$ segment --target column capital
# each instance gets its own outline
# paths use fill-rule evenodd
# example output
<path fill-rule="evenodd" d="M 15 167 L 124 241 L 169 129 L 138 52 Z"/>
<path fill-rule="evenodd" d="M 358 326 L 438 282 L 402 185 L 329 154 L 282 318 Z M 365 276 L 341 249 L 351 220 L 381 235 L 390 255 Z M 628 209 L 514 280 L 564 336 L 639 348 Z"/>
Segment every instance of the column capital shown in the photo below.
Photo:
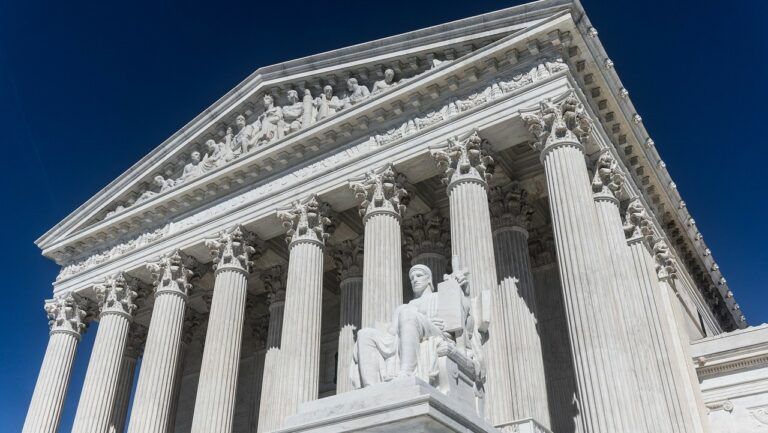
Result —
<path fill-rule="evenodd" d="M 331 220 L 328 216 L 331 210 L 329 205 L 320 201 L 317 195 L 313 194 L 308 199 L 294 201 L 288 209 L 282 210 L 278 210 L 277 215 L 283 222 L 283 226 L 287 231 L 287 235 L 286 239 L 289 244 L 289 248 L 298 243 L 305 242 L 312 242 L 324 246 L 326 241 L 335 227 L 332 224 Z"/>
<path fill-rule="evenodd" d="M 408 258 L 413 259 L 424 253 L 431 253 L 438 254 L 446 258 L 451 257 L 450 244 L 450 223 L 448 219 L 441 215 L 438 210 L 434 209 L 432 211 L 422 214 L 415 215 L 404 221 L 403 228 L 405 251 Z"/>
<path fill-rule="evenodd" d="M 521 118 L 535 138 L 533 145 L 534 149 L 542 152 L 541 156 L 542 160 L 546 153 L 550 150 L 566 144 L 576 145 L 582 148 L 591 132 L 593 122 L 587 113 L 583 105 L 571 89 L 559 102 L 550 98 L 540 102 L 539 108 L 526 112 L 521 112 Z"/>
<path fill-rule="evenodd" d="M 362 278 L 363 274 L 364 252 L 364 241 L 362 235 L 352 240 L 345 240 L 337 244 L 333 245 L 332 253 L 335 269 L 340 282 L 350 278 Z"/>
<path fill-rule="evenodd" d="M 431 154 L 436 160 L 439 168 L 445 171 L 442 181 L 447 185 L 449 192 L 452 186 L 464 182 L 470 182 L 479 183 L 486 186 L 495 169 L 495 163 L 489 152 L 490 146 L 487 140 L 481 138 L 477 130 L 473 130 L 466 138 L 454 137 L 448 140 L 447 147 L 431 150 Z"/>
<path fill-rule="evenodd" d="M 285 301 L 286 289 L 285 291 L 287 273 L 283 265 L 277 265 L 263 271 L 260 276 L 265 288 L 267 299 L 267 303 L 270 308 L 278 303 L 282 303 Z"/>
<path fill-rule="evenodd" d="M 231 229 L 223 231 L 219 234 L 218 238 L 206 240 L 205 244 L 209 249 L 213 258 L 215 272 L 225 269 L 236 270 L 247 273 L 252 269 L 253 259 L 258 258 L 258 252 L 256 248 L 256 237 L 247 231 L 242 226 L 238 225 Z"/>
<path fill-rule="evenodd" d="M 489 208 L 491 219 L 492 229 L 495 231 L 503 228 L 512 227 L 518 227 L 528 231 L 534 210 L 530 203 L 528 191 L 522 188 L 517 182 L 513 182 L 507 187 L 497 187 L 491 188 L 489 195 Z"/>
<path fill-rule="evenodd" d="M 354 191 L 357 198 L 361 200 L 359 212 L 365 223 L 368 216 L 379 212 L 391 213 L 401 218 L 404 214 L 409 200 L 408 193 L 405 188 L 408 182 L 404 175 L 396 172 L 391 163 L 377 170 L 371 170 L 358 179 L 349 181 L 350 188 Z"/>
<path fill-rule="evenodd" d="M 101 315 L 112 314 L 119 314 L 130 318 L 137 307 L 135 303 L 137 295 L 136 289 L 138 285 L 138 281 L 134 278 L 122 272 L 120 272 L 112 276 L 106 277 L 104 283 L 93 286 L 96 294 L 97 301 L 100 307 Z"/>
<path fill-rule="evenodd" d="M 676 277 L 677 269 L 677 264 L 674 258 L 671 254 L 667 243 L 663 238 L 658 238 L 653 243 L 653 256 L 656 263 L 656 270 L 659 279 L 664 281 L 673 279 Z"/>
<path fill-rule="evenodd" d="M 85 310 L 80 304 L 72 293 L 68 293 L 52 299 L 46 300 L 44 304 L 44 309 L 47 315 L 51 334 L 58 333 L 70 333 L 74 335 L 79 339 L 87 326 L 85 321 L 87 314 Z"/>
<path fill-rule="evenodd" d="M 642 202 L 638 198 L 634 198 L 628 205 L 624 217 L 624 222 L 623 227 L 626 237 L 631 240 L 641 238 L 650 241 L 656 236 L 655 228 L 650 216 Z"/>
<path fill-rule="evenodd" d="M 161 257 L 157 261 L 146 264 L 147 268 L 152 274 L 156 294 L 165 293 L 172 293 L 177 294 L 186 299 L 192 286 L 189 281 L 196 273 L 192 270 L 196 265 L 196 260 L 177 249 Z"/>
<path fill-rule="evenodd" d="M 595 200 L 609 200 L 615 202 L 618 206 L 618 200 L 620 197 L 622 187 L 625 181 L 625 176 L 610 151 L 604 150 L 595 163 L 594 175 L 592 182 L 592 188 Z"/>

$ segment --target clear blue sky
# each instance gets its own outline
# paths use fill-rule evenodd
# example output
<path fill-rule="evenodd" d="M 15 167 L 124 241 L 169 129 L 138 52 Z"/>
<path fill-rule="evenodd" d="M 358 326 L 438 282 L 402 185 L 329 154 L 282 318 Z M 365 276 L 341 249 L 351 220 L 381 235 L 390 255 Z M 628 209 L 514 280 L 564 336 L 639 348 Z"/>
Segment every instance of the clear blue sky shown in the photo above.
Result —
<path fill-rule="evenodd" d="M 258 67 L 519 4 L 507 1 L 435 1 L 323 2 L 179 2 L 155 1 L 109 2 L 6 0 L 0 4 L 0 142 L 2 146 L 0 250 L 3 331 L 0 352 L 0 433 L 20 431 L 47 341 L 47 326 L 41 302 L 50 295 L 57 267 L 38 253 L 33 241 Z M 764 28 L 767 1 L 585 1 L 585 8 L 690 209 L 751 324 L 768 321 L 768 279 L 766 179 L 768 104 L 768 42 Z M 79 348 L 61 430 L 69 432 L 94 336 L 92 328 Z"/>

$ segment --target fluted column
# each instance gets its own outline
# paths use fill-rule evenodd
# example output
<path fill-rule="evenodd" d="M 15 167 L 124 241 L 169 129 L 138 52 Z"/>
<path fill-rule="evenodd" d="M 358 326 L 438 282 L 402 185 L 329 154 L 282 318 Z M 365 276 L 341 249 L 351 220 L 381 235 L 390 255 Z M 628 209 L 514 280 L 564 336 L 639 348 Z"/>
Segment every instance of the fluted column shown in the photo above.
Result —
<path fill-rule="evenodd" d="M 675 370 L 672 336 L 664 316 L 658 285 L 653 284 L 657 274 L 648 266 L 652 260 L 648 248 L 647 239 L 653 236 L 654 231 L 650 218 L 641 202 L 635 198 L 628 206 L 625 216 L 624 230 L 629 238 L 627 242 L 629 248 L 633 274 L 638 286 L 638 305 L 642 310 L 651 335 L 653 366 L 660 376 L 660 384 L 669 415 L 669 422 L 673 432 L 691 433 L 695 431 L 690 413 L 686 410 L 682 379 Z"/>
<path fill-rule="evenodd" d="M 176 376 L 172 393 L 171 404 L 167 433 L 173 433 L 175 430 L 181 386 L 186 360 L 188 353 L 188 349 L 196 332 L 202 321 L 200 315 L 193 310 L 188 309 L 185 315 L 176 370 Z"/>
<path fill-rule="evenodd" d="M 450 139 L 446 149 L 431 151 L 440 167 L 445 170 L 444 180 L 449 198 L 452 255 L 457 256 L 461 267 L 469 272 L 470 295 L 474 320 L 479 330 L 487 336 L 483 345 L 484 354 L 487 365 L 487 379 L 485 383 L 487 415 L 495 425 L 505 425 L 515 420 L 511 409 L 513 396 L 506 371 L 508 351 L 506 343 L 504 316 L 500 310 L 499 294 L 487 193 L 486 189 L 493 170 L 493 160 L 488 153 L 488 145 L 475 130 L 467 137 Z"/>
<path fill-rule="evenodd" d="M 512 184 L 509 188 L 504 189 L 500 187 L 492 188 L 490 196 L 490 208 L 494 240 L 494 248 L 499 285 L 499 309 L 504 316 L 502 321 L 506 326 L 507 367 L 512 395 L 512 415 L 515 420 L 522 420 L 532 418 L 545 427 L 550 428 L 547 394 L 541 340 L 538 329 L 538 317 L 528 243 L 528 228 L 533 209 L 529 203 L 527 192 L 516 184 Z"/>
<path fill-rule="evenodd" d="M 540 158 L 545 170 L 562 288 L 577 380 L 580 409 L 585 433 L 642 432 L 636 424 L 631 410 L 622 399 L 622 388 L 636 380 L 625 368 L 630 362 L 625 351 L 626 340 L 622 334 L 623 322 L 615 313 L 620 307 L 613 302 L 612 289 L 615 282 L 592 196 L 582 141 L 587 139 L 591 130 L 591 120 L 576 96 L 572 93 L 559 103 L 545 100 L 537 111 L 523 114 L 522 118 L 536 138 L 534 147 L 541 152 Z"/>
<path fill-rule="evenodd" d="M 290 209 L 278 213 L 288 231 L 289 249 L 289 262 L 281 346 L 279 355 L 281 384 L 278 398 L 281 403 L 276 423 L 281 424 L 285 417 L 294 414 L 300 403 L 316 399 L 318 395 L 320 355 L 324 248 L 331 222 L 327 215 L 330 209 L 327 205 L 321 203 L 316 196 L 311 196 L 308 200 L 294 203 Z"/>
<path fill-rule="evenodd" d="M 434 288 L 443 280 L 443 276 L 448 272 L 448 260 L 450 256 L 450 224 L 447 218 L 443 217 L 438 210 L 434 209 L 428 213 L 415 215 L 405 220 L 403 230 L 406 256 L 410 261 L 411 266 L 419 264 L 427 266 L 432 271 L 433 283 Z"/>
<path fill-rule="evenodd" d="M 110 428 L 114 428 L 114 433 L 123 433 L 126 427 L 128 411 L 130 404 L 130 398 L 133 388 L 136 367 L 139 357 L 142 355 L 145 344 L 148 329 L 134 322 L 131 326 L 129 330 L 128 338 L 121 366 L 114 406 L 111 417 Z"/>
<path fill-rule="evenodd" d="M 334 247 L 333 252 L 335 268 L 340 281 L 340 326 L 337 361 L 337 394 L 354 390 L 350 376 L 350 367 L 352 359 L 356 332 L 361 327 L 363 274 L 364 251 L 362 239 L 359 237 L 354 240 L 345 241 Z"/>
<path fill-rule="evenodd" d="M 403 186 L 405 179 L 394 171 L 391 164 L 379 170 L 366 173 L 363 179 L 350 182 L 350 186 L 355 192 L 357 197 L 362 200 L 359 211 L 364 223 L 364 254 L 362 308 L 362 327 L 371 327 L 390 322 L 395 309 L 403 304 L 402 251 L 401 218 L 405 211 L 408 196 Z"/>
<path fill-rule="evenodd" d="M 267 294 L 269 305 L 269 320 L 267 330 L 266 349 L 263 367 L 258 420 L 258 432 L 264 432 L 278 429 L 280 407 L 282 403 L 279 397 L 279 390 L 282 379 L 280 350 L 285 304 L 285 270 L 283 266 L 278 265 L 267 270 L 261 275 Z"/>
<path fill-rule="evenodd" d="M 101 310 L 96 338 L 93 347 L 72 429 L 72 433 L 106 433 L 109 429 L 118 388 L 121 367 L 125 351 L 129 328 L 133 318 L 132 315 L 136 307 L 134 303 L 137 294 L 134 290 L 135 280 L 121 272 L 112 277 L 108 277 L 104 283 L 94 287 Z"/>
<path fill-rule="evenodd" d="M 286 282 L 285 267 L 278 265 L 269 269 L 261 275 L 267 294 L 267 298 L 269 313 L 269 321 L 267 329 L 267 334 L 266 345 L 267 349 L 280 348 L 284 313 L 286 289 L 285 291 Z"/>
<path fill-rule="evenodd" d="M 252 265 L 252 259 L 256 252 L 248 235 L 241 227 L 238 226 L 229 231 L 222 232 L 217 239 L 205 241 L 214 258 L 215 280 L 197 392 L 191 430 L 192 433 L 230 432 L 233 424 L 242 340 L 243 326 L 247 289 L 247 276 Z"/>
<path fill-rule="evenodd" d="M 193 274 L 190 268 L 193 264 L 190 258 L 184 255 L 177 250 L 146 266 L 154 276 L 155 297 L 147 340 L 128 429 L 128 433 L 166 433 L 170 424 L 173 394 L 177 373 L 188 291 L 191 287 L 188 281 Z"/>
<path fill-rule="evenodd" d="M 85 320 L 86 314 L 71 293 L 57 298 L 46 301 L 44 306 L 49 322 L 50 328 L 49 341 L 40 370 L 22 431 L 22 433 L 54 433 L 58 430 L 63 404 L 70 378 L 75 352 L 82 333 L 86 327 Z"/>

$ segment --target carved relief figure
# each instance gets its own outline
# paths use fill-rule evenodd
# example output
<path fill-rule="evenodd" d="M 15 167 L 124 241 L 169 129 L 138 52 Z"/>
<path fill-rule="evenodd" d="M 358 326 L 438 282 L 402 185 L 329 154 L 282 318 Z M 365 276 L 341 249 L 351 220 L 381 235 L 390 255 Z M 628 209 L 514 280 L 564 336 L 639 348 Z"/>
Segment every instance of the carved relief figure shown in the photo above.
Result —
<path fill-rule="evenodd" d="M 370 97 L 370 92 L 367 87 L 358 84 L 357 78 L 348 78 L 347 83 L 348 93 L 345 99 L 345 108 L 355 105 Z"/>
<path fill-rule="evenodd" d="M 257 135 L 256 144 L 258 146 L 270 143 L 284 137 L 285 126 L 283 108 L 275 106 L 274 99 L 271 95 L 267 94 L 263 98 L 265 111 L 259 116 L 258 121 L 260 129 Z"/>
<path fill-rule="evenodd" d="M 236 124 L 238 131 L 234 138 L 232 149 L 235 154 L 241 154 L 248 153 L 255 144 L 257 129 L 252 125 L 248 125 L 244 116 L 239 114 L 236 119 Z"/>
<path fill-rule="evenodd" d="M 181 183 L 188 181 L 197 177 L 201 174 L 201 168 L 199 165 L 201 161 L 201 156 L 199 152 L 193 151 L 190 155 L 190 162 L 186 164 L 180 177 L 176 182 Z"/>
<path fill-rule="evenodd" d="M 333 95 L 333 89 L 330 85 L 326 85 L 323 90 L 323 92 L 319 97 L 315 99 L 314 104 L 317 110 L 317 121 L 319 121 L 334 115 L 344 107 L 344 102 L 337 97 Z"/>
<path fill-rule="evenodd" d="M 297 90 L 289 90 L 287 93 L 287 97 L 289 105 L 282 107 L 283 114 L 286 125 L 286 129 L 285 134 L 295 132 L 302 128 L 302 121 L 304 110 L 304 103 L 299 101 Z"/>
<path fill-rule="evenodd" d="M 302 103 L 302 107 L 303 111 L 301 119 L 301 127 L 308 127 L 316 122 L 317 113 L 314 104 L 314 100 L 309 89 L 305 89 L 303 98 Z"/>
<path fill-rule="evenodd" d="M 376 81 L 373 86 L 371 93 L 373 95 L 383 92 L 391 87 L 392 87 L 399 83 L 394 82 L 395 73 L 393 69 L 387 68 L 384 73 L 384 79 Z"/>
<path fill-rule="evenodd" d="M 236 157 L 229 146 L 225 143 L 218 143 L 212 139 L 206 141 L 207 152 L 199 166 L 202 173 L 206 173 L 232 160 Z"/>
<path fill-rule="evenodd" d="M 167 191 L 171 189 L 175 186 L 175 181 L 172 179 L 166 179 L 160 175 L 156 175 L 153 179 L 153 186 L 158 189 L 156 192 L 149 189 L 141 194 L 137 200 L 136 199 L 136 204 L 146 201 L 157 195 Z"/>

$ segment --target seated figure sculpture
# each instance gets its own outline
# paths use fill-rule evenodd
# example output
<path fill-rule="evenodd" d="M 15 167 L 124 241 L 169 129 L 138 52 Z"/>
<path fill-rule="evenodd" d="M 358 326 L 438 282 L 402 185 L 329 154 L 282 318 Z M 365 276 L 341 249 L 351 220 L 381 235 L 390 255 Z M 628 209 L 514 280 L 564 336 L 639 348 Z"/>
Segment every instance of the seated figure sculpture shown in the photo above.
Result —
<path fill-rule="evenodd" d="M 378 328 L 364 328 L 358 331 L 350 373 L 353 385 L 357 388 L 363 388 L 402 377 L 417 376 L 447 395 L 456 397 L 474 407 L 479 414 L 483 414 L 483 384 L 485 379 L 484 362 L 480 335 L 474 324 L 469 296 L 468 274 L 460 269 L 454 257 L 454 274 L 444 275 L 444 281 L 434 290 L 431 270 L 425 265 L 415 265 L 409 271 L 414 297 L 409 303 L 399 306 L 393 314 L 392 322 Z"/>

